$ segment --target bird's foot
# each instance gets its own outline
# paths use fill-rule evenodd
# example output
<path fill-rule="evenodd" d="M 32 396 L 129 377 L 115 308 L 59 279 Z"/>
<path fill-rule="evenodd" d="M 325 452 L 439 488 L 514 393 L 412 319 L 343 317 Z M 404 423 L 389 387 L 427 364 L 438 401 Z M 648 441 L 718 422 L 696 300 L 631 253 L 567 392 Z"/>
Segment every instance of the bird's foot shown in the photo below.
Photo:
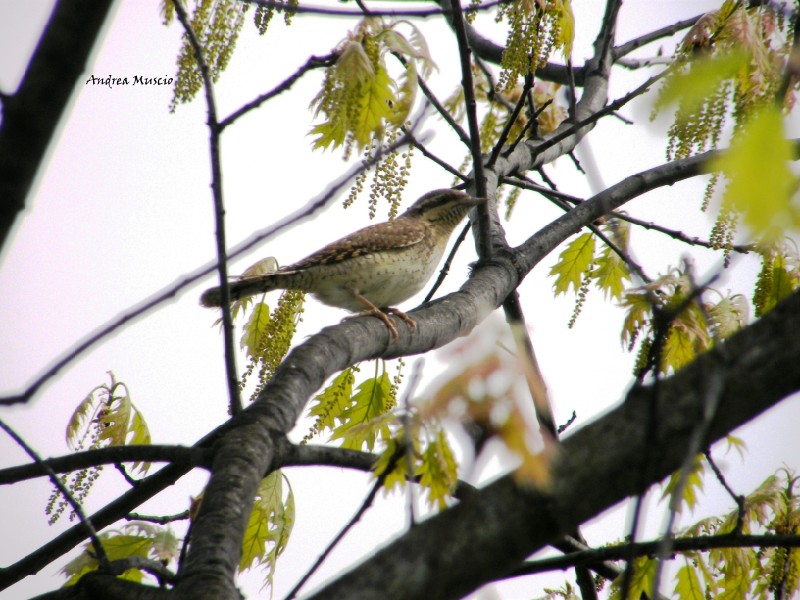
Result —
<path fill-rule="evenodd" d="M 412 330 L 416 330 L 417 328 L 416 323 L 409 315 L 402 311 L 396 308 L 392 307 L 388 307 L 382 312 L 393 314 L 397 316 L 409 325 Z"/>
<path fill-rule="evenodd" d="M 396 315 L 410 326 L 412 330 L 416 330 L 416 324 L 412 318 L 402 311 L 393 307 L 389 307 L 382 309 L 377 306 L 368 299 L 353 289 L 349 289 L 350 293 L 366 307 L 365 311 L 351 317 L 346 317 L 344 320 L 355 318 L 359 316 L 370 315 L 377 317 L 384 323 L 389 330 L 391 337 L 391 343 L 398 339 L 399 335 L 396 325 L 392 320 L 387 313 Z"/>
<path fill-rule="evenodd" d="M 396 325 L 386 313 L 376 307 L 375 310 L 367 309 L 356 314 L 343 318 L 342 321 L 346 321 L 364 316 L 374 316 L 380 319 L 386 326 L 389 330 L 391 337 L 391 343 L 398 339 L 399 335 Z"/>

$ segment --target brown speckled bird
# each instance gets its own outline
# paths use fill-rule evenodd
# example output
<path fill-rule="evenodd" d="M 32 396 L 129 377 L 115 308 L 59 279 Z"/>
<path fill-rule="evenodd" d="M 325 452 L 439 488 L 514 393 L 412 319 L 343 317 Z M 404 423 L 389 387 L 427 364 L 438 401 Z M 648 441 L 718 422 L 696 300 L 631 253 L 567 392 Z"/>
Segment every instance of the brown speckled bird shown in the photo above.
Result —
<path fill-rule="evenodd" d="M 281 268 L 274 273 L 239 279 L 229 285 L 231 301 L 277 289 L 292 289 L 309 293 L 325 304 L 354 312 L 371 314 L 381 319 L 389 329 L 394 340 L 398 334 L 396 326 L 386 313 L 396 314 L 413 328 L 415 324 L 412 319 L 394 307 L 419 292 L 431 277 L 441 259 L 452 231 L 470 210 L 483 201 L 457 190 L 443 189 L 426 193 L 395 220 L 368 226 L 326 246 L 298 262 Z M 215 286 L 201 295 L 201 304 L 210 307 L 221 305 L 221 289 Z"/>

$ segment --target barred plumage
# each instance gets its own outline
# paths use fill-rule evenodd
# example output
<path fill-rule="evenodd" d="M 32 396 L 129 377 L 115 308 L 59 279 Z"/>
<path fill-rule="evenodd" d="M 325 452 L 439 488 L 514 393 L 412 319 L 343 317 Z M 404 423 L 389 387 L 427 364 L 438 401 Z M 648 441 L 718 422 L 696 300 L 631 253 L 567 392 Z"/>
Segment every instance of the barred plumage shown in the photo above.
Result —
<path fill-rule="evenodd" d="M 445 189 L 426 193 L 395 220 L 368 226 L 326 246 L 305 258 L 272 274 L 241 279 L 230 284 L 231 299 L 235 300 L 277 289 L 296 289 L 312 294 L 323 303 L 355 312 L 366 310 L 384 320 L 394 337 L 398 336 L 396 326 L 384 313 L 393 312 L 411 324 L 411 319 L 393 307 L 419 292 L 435 271 L 454 228 L 473 207 L 483 201 L 460 191 Z M 206 306 L 220 306 L 222 293 L 217 286 L 202 293 L 201 303 Z"/>

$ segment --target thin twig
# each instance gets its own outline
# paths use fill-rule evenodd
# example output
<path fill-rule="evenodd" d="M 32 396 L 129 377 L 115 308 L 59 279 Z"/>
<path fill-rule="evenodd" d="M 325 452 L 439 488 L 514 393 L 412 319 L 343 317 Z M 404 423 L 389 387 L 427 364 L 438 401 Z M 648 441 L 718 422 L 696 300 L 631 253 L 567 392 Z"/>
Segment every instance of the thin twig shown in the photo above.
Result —
<path fill-rule="evenodd" d="M 651 556 L 657 548 L 659 541 L 654 541 L 619 544 L 582 550 L 556 557 L 527 561 L 523 565 L 504 577 L 516 577 L 551 571 L 563 570 L 579 564 L 588 564 L 604 561 L 613 561 L 627 559 L 631 549 L 634 557 Z M 771 535 L 769 534 L 732 536 L 728 534 L 677 538 L 674 542 L 673 550 L 680 552 L 704 551 L 719 548 L 748 548 L 785 547 L 800 548 L 800 536 L 792 534 Z"/>
<path fill-rule="evenodd" d="M 614 63 L 629 70 L 636 70 L 653 66 L 661 66 L 673 64 L 674 59 L 669 56 L 656 56 L 658 57 L 642 58 L 621 58 Z"/>
<path fill-rule="evenodd" d="M 229 115 L 219 123 L 219 130 L 221 131 L 248 112 L 258 107 L 265 102 L 291 88 L 296 81 L 300 79 L 303 75 L 311 70 L 332 65 L 338 57 L 334 52 L 320 57 L 312 56 L 294 73 L 273 89 L 257 97 Z"/>
<path fill-rule="evenodd" d="M 125 520 L 130 521 L 142 521 L 165 525 L 166 524 L 181 520 L 186 520 L 190 518 L 190 512 L 188 509 L 182 512 L 172 515 L 164 515 L 160 516 L 152 515 L 145 515 L 137 513 L 131 513 L 125 517 Z"/>
<path fill-rule="evenodd" d="M 571 57 L 566 60 L 566 66 L 568 74 L 569 86 L 568 85 L 569 111 L 569 118 L 574 119 L 576 115 L 576 90 L 574 72 Z"/>
<path fill-rule="evenodd" d="M 612 212 L 612 216 L 649 230 L 657 231 L 684 243 L 708 248 L 718 250 L 719 248 L 708 241 L 700 239 L 696 237 L 690 236 L 680 231 L 670 229 L 654 223 L 641 220 L 619 212 Z M 755 251 L 755 247 L 750 245 L 732 245 L 729 249 L 742 254 L 746 254 Z"/>
<path fill-rule="evenodd" d="M 412 366 L 412 371 L 401 402 L 404 410 L 401 416 L 401 421 L 403 429 L 403 438 L 402 442 L 405 449 L 404 456 L 408 478 L 406 486 L 408 497 L 409 527 L 415 526 L 417 521 L 416 514 L 416 496 L 414 460 L 414 446 L 412 436 L 410 431 L 411 411 L 410 401 L 420 381 L 425 360 L 424 356 L 415 360 Z"/>
<path fill-rule="evenodd" d="M 282 0 L 239 0 L 242 2 L 293 14 L 305 14 L 338 17 L 358 18 L 363 16 L 363 10 L 359 11 L 286 3 Z M 443 7 L 434 9 L 383 10 L 369 10 L 370 16 L 397 17 L 408 17 L 427 18 L 450 14 L 451 10 Z M 513 0 L 495 0 L 488 2 L 482 3 L 471 10 L 482 11 L 487 11 L 501 4 L 507 3 Z"/>
<path fill-rule="evenodd" d="M 521 140 L 525 138 L 526 133 L 530 134 L 532 138 L 538 137 L 538 118 L 547 108 L 553 101 L 553 97 L 543 102 L 542 106 L 537 109 L 532 107 L 532 113 L 529 119 L 528 129 L 521 129 L 516 138 L 509 146 L 504 156 L 510 156 Z M 533 104 L 532 94 L 528 93 L 529 105 Z"/>
<path fill-rule="evenodd" d="M 138 485 L 139 481 L 134 478 L 128 473 L 123 464 L 119 462 L 114 462 L 114 466 L 120 474 L 131 487 L 135 487 Z"/>
<path fill-rule="evenodd" d="M 627 42 L 614 47 L 613 52 L 614 61 L 616 62 L 622 57 L 643 46 L 659 39 L 673 35 L 678 32 L 694 25 L 703 15 L 702 14 L 694 17 L 677 22 L 636 38 Z"/>
<path fill-rule="evenodd" d="M 652 591 L 657 592 L 664 564 L 673 550 L 674 535 L 673 529 L 683 494 L 693 470 L 696 457 L 700 452 L 705 440 L 712 421 L 716 417 L 724 387 L 724 365 L 720 363 L 712 363 L 708 384 L 703 392 L 702 417 L 693 428 L 686 449 L 684 459 L 679 471 L 679 477 L 670 499 L 667 519 L 656 555 L 657 562 L 652 585 Z M 715 347 L 719 348 L 724 362 L 726 355 L 726 349 L 710 324 L 711 320 L 702 301 L 702 293 L 718 275 L 714 275 L 705 285 L 697 286 L 694 281 L 692 265 L 688 262 L 685 268 L 693 288 L 690 296 L 695 296 L 694 300 L 686 303 L 686 308 L 693 303 L 701 313 L 706 323 L 710 328 L 711 334 Z M 743 516 L 743 510 L 738 515 Z"/>
<path fill-rule="evenodd" d="M 470 56 L 471 52 L 467 40 L 464 20 L 459 0 L 449 0 L 452 12 L 451 21 L 456 38 L 459 52 L 465 106 L 470 136 L 470 148 L 473 166 L 474 183 L 477 197 L 487 197 L 487 192 L 480 138 L 480 131 L 477 115 L 477 104 L 475 98 Z M 489 202 L 483 202 L 475 208 L 478 216 L 477 243 L 479 257 L 483 259 L 491 257 L 493 251 L 490 236 L 490 212 Z"/>
<path fill-rule="evenodd" d="M 593 123 L 605 116 L 616 111 L 633 99 L 645 92 L 655 83 L 665 75 L 668 70 L 664 70 L 648 79 L 635 89 L 624 96 L 620 97 L 596 112 L 535 146 L 534 150 L 538 154 L 540 154 L 588 125 Z"/>
<path fill-rule="evenodd" d="M 419 142 L 413 134 L 404 126 L 400 128 L 410 141 L 410 145 L 417 149 L 427 158 L 455 177 L 463 181 L 467 180 L 466 176 L 440 158 L 436 156 L 427 149 L 426 146 Z"/>
<path fill-rule="evenodd" d="M 531 73 L 528 73 L 525 78 L 523 90 L 517 103 L 514 107 L 510 116 L 506 122 L 502 131 L 492 150 L 491 154 L 486 164 L 486 169 L 491 169 L 500 155 L 501 151 L 507 140 L 511 130 L 526 103 L 528 94 L 533 85 L 533 77 Z"/>
<path fill-rule="evenodd" d="M 741 534 L 744 519 L 745 509 L 745 496 L 737 494 L 729 485 L 723 474 L 712 457 L 709 448 L 703 453 L 717 479 L 723 487 L 728 493 L 737 505 L 737 521 L 733 532 L 737 535 Z"/>
<path fill-rule="evenodd" d="M 399 447 L 389 460 L 386 469 L 378 476 L 376 481 L 371 490 L 360 507 L 356 512 L 352 518 L 332 541 L 328 545 L 312 566 L 303 576 L 285 598 L 289 600 L 296 597 L 302 587 L 317 570 L 333 550 L 349 531 L 361 518 L 372 504 L 378 492 L 382 487 L 387 477 L 394 469 L 398 461 L 405 453 L 405 449 Z"/>
<path fill-rule="evenodd" d="M 57 475 L 29 445 L 8 425 L 0 418 L 0 426 L 26 453 L 29 457 L 47 473 L 51 481 L 70 505 L 85 529 L 90 539 L 95 556 L 102 570 L 109 570 L 109 561 L 98 534 L 91 520 L 85 513 L 79 503 Z"/>
<path fill-rule="evenodd" d="M 429 302 L 443 282 L 449 272 L 450 267 L 457 251 L 460 246 L 464 241 L 471 228 L 471 222 L 467 222 L 454 243 L 452 248 L 445 261 L 434 284 L 431 289 L 425 297 L 422 304 Z"/>
<path fill-rule="evenodd" d="M 216 230 L 215 237 L 218 262 L 217 268 L 220 282 L 222 322 L 226 377 L 228 389 L 230 415 L 234 416 L 242 412 L 242 406 L 233 333 L 233 323 L 230 307 L 230 292 L 228 284 L 228 263 L 225 227 L 225 213 L 223 197 L 222 174 L 220 152 L 220 140 L 221 128 L 218 120 L 212 80 L 209 68 L 204 57 L 204 51 L 188 19 L 187 13 L 179 0 L 173 0 L 176 15 L 183 28 L 193 50 L 196 62 L 202 76 L 207 108 L 207 125 L 209 129 L 209 147 L 211 167 L 211 186 L 214 205 Z"/>
<path fill-rule="evenodd" d="M 470 138 L 464 130 L 454 119 L 443 105 L 439 101 L 427 85 L 421 75 L 418 79 L 419 88 L 452 130 L 453 130 L 462 142 L 469 148 L 470 146 Z"/>
<path fill-rule="evenodd" d="M 613 211 L 609 213 L 609 217 L 625 221 L 637 226 L 664 234 L 678 241 L 688 244 L 716 250 L 720 248 L 707 241 L 694 236 L 690 236 L 680 231 L 671 229 L 655 223 L 639 219 L 622 212 Z M 545 196 L 564 200 L 575 205 L 582 203 L 584 199 L 537 184 L 533 182 L 515 177 L 502 177 L 501 183 L 540 193 Z M 731 245 L 730 250 L 743 254 L 753 252 L 757 249 L 752 245 Z"/>

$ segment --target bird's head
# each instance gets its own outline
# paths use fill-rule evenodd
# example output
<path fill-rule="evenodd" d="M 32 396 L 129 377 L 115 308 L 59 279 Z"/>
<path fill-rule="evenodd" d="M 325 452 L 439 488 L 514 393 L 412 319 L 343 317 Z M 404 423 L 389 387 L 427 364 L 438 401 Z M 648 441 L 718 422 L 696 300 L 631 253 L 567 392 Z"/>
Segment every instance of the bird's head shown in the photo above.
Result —
<path fill-rule="evenodd" d="M 416 201 L 402 216 L 427 220 L 432 225 L 447 226 L 452 230 L 472 208 L 484 202 L 485 198 L 475 198 L 462 191 L 447 189 L 441 189 L 428 192 Z"/>

